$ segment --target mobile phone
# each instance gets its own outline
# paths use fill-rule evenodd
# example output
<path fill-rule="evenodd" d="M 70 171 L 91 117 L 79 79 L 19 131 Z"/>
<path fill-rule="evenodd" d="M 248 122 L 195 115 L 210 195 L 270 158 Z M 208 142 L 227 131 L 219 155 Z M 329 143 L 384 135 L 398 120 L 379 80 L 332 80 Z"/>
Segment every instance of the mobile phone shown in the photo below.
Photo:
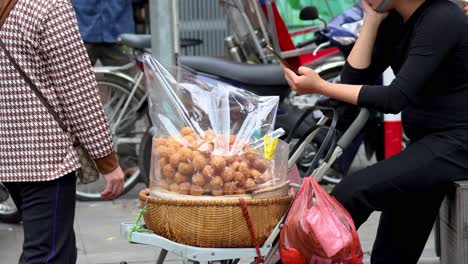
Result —
<path fill-rule="evenodd" d="M 293 71 L 296 75 L 300 75 L 297 68 L 292 67 L 284 58 L 282 58 L 280 54 L 274 50 L 271 46 L 267 45 L 266 46 L 267 50 L 269 50 L 281 63 L 282 64 L 289 69 Z"/>
<path fill-rule="evenodd" d="M 380 13 L 384 13 L 384 12 L 388 11 L 387 8 L 391 1 L 389 0 L 382 0 L 381 2 L 376 9 L 376 11 Z"/>

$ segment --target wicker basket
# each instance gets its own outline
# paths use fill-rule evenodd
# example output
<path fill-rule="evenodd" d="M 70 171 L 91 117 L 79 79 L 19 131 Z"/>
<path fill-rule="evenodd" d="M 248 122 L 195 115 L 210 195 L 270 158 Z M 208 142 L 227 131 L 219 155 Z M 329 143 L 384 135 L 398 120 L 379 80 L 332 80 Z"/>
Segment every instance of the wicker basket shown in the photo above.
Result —
<path fill-rule="evenodd" d="M 146 204 L 148 210 L 144 217 L 146 226 L 157 234 L 162 236 L 172 241 L 188 245 L 200 247 L 223 248 L 252 247 L 251 237 L 244 217 L 242 211 L 239 200 L 170 200 L 157 198 L 149 196 L 149 188 L 140 192 L 139 196 L 142 204 Z M 285 213 L 293 197 L 290 195 L 285 197 L 269 199 L 251 199 L 246 201 L 251 220 L 259 245 L 263 244 L 279 221 Z"/>

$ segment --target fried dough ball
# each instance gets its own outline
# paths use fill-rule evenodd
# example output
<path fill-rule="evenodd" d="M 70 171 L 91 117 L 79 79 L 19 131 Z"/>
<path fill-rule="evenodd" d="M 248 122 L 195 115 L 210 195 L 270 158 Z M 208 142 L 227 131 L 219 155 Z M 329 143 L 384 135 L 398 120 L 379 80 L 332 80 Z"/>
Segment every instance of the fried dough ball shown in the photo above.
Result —
<path fill-rule="evenodd" d="M 202 187 L 194 185 L 192 185 L 190 189 L 190 194 L 195 196 L 199 196 L 203 195 L 204 191 L 204 189 Z"/>
<path fill-rule="evenodd" d="M 224 192 L 223 189 L 213 189 L 211 192 L 212 195 L 215 196 L 223 196 Z"/>
<path fill-rule="evenodd" d="M 177 168 L 179 163 L 181 162 L 181 154 L 179 153 L 176 153 L 172 154 L 169 160 L 170 164 L 175 168 Z"/>
<path fill-rule="evenodd" d="M 257 156 L 257 154 L 253 149 L 249 149 L 244 155 L 246 159 L 250 160 L 248 161 L 252 161 L 256 160 Z"/>
<path fill-rule="evenodd" d="M 185 127 L 180 130 L 182 131 L 180 131 L 183 136 L 191 135 L 191 134 L 195 132 L 191 129 L 193 128 L 187 127 Z"/>
<path fill-rule="evenodd" d="M 257 184 L 256 183 L 254 179 L 250 178 L 248 178 L 245 183 L 245 186 L 246 190 L 250 190 L 256 187 Z"/>
<path fill-rule="evenodd" d="M 163 158 L 165 157 L 159 159 L 159 165 L 161 168 L 168 164 L 169 163 L 167 159 L 168 158 Z"/>
<path fill-rule="evenodd" d="M 221 189 L 223 187 L 224 183 L 223 179 L 219 176 L 217 176 L 213 177 L 210 181 L 210 185 L 211 185 L 213 189 Z"/>
<path fill-rule="evenodd" d="M 234 171 L 229 167 L 228 167 L 223 170 L 225 171 L 223 171 L 221 176 L 222 178 L 225 182 L 229 182 L 233 180 L 234 178 Z"/>
<path fill-rule="evenodd" d="M 169 190 L 173 192 L 178 193 L 180 192 L 180 189 L 179 184 L 175 183 L 173 183 L 169 186 Z"/>
<path fill-rule="evenodd" d="M 191 146 L 195 145 L 197 141 L 195 137 L 191 135 L 186 135 L 188 136 L 184 136 L 184 140 L 188 142 L 187 143 Z"/>
<path fill-rule="evenodd" d="M 166 178 L 167 179 L 171 179 L 175 177 L 176 171 L 170 164 L 166 164 L 163 168 L 162 166 L 162 176 Z"/>
<path fill-rule="evenodd" d="M 162 138 L 157 138 L 159 139 L 154 139 L 153 142 L 154 145 L 157 146 L 164 146 L 168 143 L 167 142 L 166 140 Z"/>
<path fill-rule="evenodd" d="M 212 156 L 211 160 L 211 164 L 215 170 L 220 171 L 221 171 L 225 168 L 226 164 L 225 159 L 223 157 L 217 156 Z"/>
<path fill-rule="evenodd" d="M 174 175 L 174 179 L 173 177 L 175 183 L 179 184 L 185 182 L 189 181 L 188 180 L 187 176 L 184 175 L 178 172 Z"/>
<path fill-rule="evenodd" d="M 209 178 L 214 176 L 215 171 L 212 166 L 208 165 L 207 165 L 203 168 L 202 173 L 203 174 L 205 178 Z"/>
<path fill-rule="evenodd" d="M 213 131 L 211 130 L 208 130 L 204 131 L 203 139 L 208 142 L 209 141 L 211 141 L 215 139 L 215 135 Z"/>
<path fill-rule="evenodd" d="M 244 161 L 240 163 L 238 170 L 244 174 L 246 178 L 250 177 L 250 170 L 249 166 L 247 162 Z"/>
<path fill-rule="evenodd" d="M 208 142 L 202 142 L 197 149 L 203 153 L 206 157 L 210 157 L 212 152 L 213 152 L 214 148 L 214 143 Z"/>
<path fill-rule="evenodd" d="M 246 181 L 246 177 L 245 176 L 242 172 L 237 171 L 233 173 L 234 179 L 234 180 L 237 184 L 240 187 L 244 186 Z"/>
<path fill-rule="evenodd" d="M 193 152 L 190 148 L 186 147 L 181 147 L 178 151 L 178 152 L 181 156 L 181 161 L 191 161 L 193 158 Z"/>
<path fill-rule="evenodd" d="M 238 161 L 234 161 L 230 166 L 230 168 L 234 171 L 238 170 L 239 166 L 240 166 L 240 162 Z"/>
<path fill-rule="evenodd" d="M 167 153 L 167 157 L 166 157 L 168 161 L 169 162 L 170 162 L 170 158 L 173 157 L 171 156 L 178 152 L 178 148 L 172 145 L 169 145 L 168 148 Z"/>
<path fill-rule="evenodd" d="M 180 187 L 179 193 L 181 194 L 188 195 L 190 193 L 191 185 L 191 184 L 187 182 L 182 182 L 184 183 L 179 184 L 179 189 Z"/>
<path fill-rule="evenodd" d="M 199 155 L 195 155 L 193 159 L 192 164 L 195 170 L 200 171 L 204 169 L 207 164 L 207 162 L 206 158 L 202 155 L 201 154 Z"/>
<path fill-rule="evenodd" d="M 211 192 L 212 188 L 209 182 L 208 182 L 202 187 L 205 192 Z"/>
<path fill-rule="evenodd" d="M 250 176 L 254 178 L 256 180 L 257 178 L 261 178 L 262 177 L 262 173 L 261 173 L 258 171 L 254 169 L 251 169 L 250 172 Z"/>
<path fill-rule="evenodd" d="M 163 189 L 167 190 L 169 189 L 169 185 L 166 180 L 163 179 L 159 181 L 156 183 L 156 187 L 157 186 Z"/>
<path fill-rule="evenodd" d="M 167 146 L 171 145 L 175 146 L 179 148 L 182 146 L 180 141 L 175 137 L 172 136 L 168 138 L 166 142 L 167 142 L 166 144 Z"/>
<path fill-rule="evenodd" d="M 195 185 L 200 186 L 204 186 L 206 182 L 206 180 L 204 176 L 200 173 L 196 173 L 196 174 L 192 176 L 192 183 Z"/>
<path fill-rule="evenodd" d="M 164 146 L 160 146 L 156 148 L 156 153 L 158 153 L 160 157 L 169 158 L 170 156 L 170 151 L 168 147 Z"/>
<path fill-rule="evenodd" d="M 174 150 L 176 152 L 183 146 L 177 143 L 169 143 L 168 145 L 167 143 L 167 147 Z"/>
<path fill-rule="evenodd" d="M 224 194 L 229 195 L 234 195 L 237 190 L 237 186 L 235 182 L 228 182 L 224 184 L 223 188 Z"/>
<path fill-rule="evenodd" d="M 226 166 L 229 166 L 235 161 L 235 157 L 233 156 L 225 156 L 224 159 L 225 157 Z"/>
<path fill-rule="evenodd" d="M 264 173 L 268 167 L 267 161 L 266 161 L 262 159 L 256 159 L 252 161 L 252 167 L 259 171 L 260 173 Z"/>
<path fill-rule="evenodd" d="M 178 172 L 184 175 L 192 175 L 194 171 L 194 169 L 193 165 L 188 163 L 183 162 L 178 164 Z"/>

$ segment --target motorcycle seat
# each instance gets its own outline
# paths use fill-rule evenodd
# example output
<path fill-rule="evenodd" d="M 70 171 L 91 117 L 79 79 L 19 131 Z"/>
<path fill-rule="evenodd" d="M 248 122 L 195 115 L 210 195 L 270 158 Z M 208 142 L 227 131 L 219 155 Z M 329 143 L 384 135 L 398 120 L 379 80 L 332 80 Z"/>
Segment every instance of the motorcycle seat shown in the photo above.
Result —
<path fill-rule="evenodd" d="M 284 75 L 282 68 L 277 64 L 252 64 L 232 62 L 221 58 L 201 56 L 186 56 L 180 58 L 181 65 L 188 67 L 196 71 L 220 77 L 224 79 L 234 81 L 249 86 L 264 86 L 262 87 L 274 86 L 289 87 Z"/>

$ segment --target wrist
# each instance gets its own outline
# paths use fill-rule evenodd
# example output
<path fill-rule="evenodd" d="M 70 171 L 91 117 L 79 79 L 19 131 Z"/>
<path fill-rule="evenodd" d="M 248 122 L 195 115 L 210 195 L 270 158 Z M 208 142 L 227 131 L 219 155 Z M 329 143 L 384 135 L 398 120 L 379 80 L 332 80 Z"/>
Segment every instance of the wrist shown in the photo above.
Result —
<path fill-rule="evenodd" d="M 325 80 L 321 79 L 317 88 L 317 93 L 327 96 L 328 96 L 327 93 L 327 89 L 328 91 L 327 87 L 329 87 L 330 83 Z"/>

